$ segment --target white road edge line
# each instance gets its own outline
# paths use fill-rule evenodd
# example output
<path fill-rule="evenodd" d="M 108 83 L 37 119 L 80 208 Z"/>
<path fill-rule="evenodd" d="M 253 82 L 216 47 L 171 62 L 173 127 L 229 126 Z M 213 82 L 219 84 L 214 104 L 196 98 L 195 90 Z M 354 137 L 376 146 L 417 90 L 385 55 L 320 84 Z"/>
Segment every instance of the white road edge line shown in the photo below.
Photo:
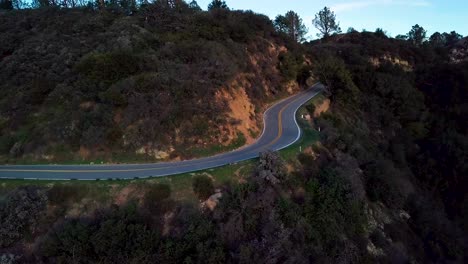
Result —
<path fill-rule="evenodd" d="M 109 180 L 114 181 L 123 180 L 144 179 L 165 177 L 170 176 L 187 173 L 191 173 L 211 169 L 220 167 L 230 164 L 226 163 L 224 164 L 220 164 L 209 167 L 204 168 L 190 171 L 186 172 L 177 172 L 164 174 L 156 176 L 147 176 L 127 178 L 114 178 L 110 177 L 106 178 L 82 179 L 78 179 L 70 178 L 71 179 L 57 178 L 52 179 L 48 178 L 24 178 L 4 177 L 0 177 L 0 179 L 33 180 L 40 180 L 63 181 L 71 181 L 75 180 L 86 181 L 93 181 L 102 180 L 104 181 Z M 299 108 L 300 108 L 307 102 L 322 91 L 319 91 L 315 93 L 303 103 L 295 110 L 293 118 L 295 123 L 298 130 L 298 135 L 294 141 L 287 145 L 282 147 L 275 150 L 280 150 L 288 147 L 295 143 L 299 140 L 302 133 L 297 121 L 296 115 Z M 241 162 L 255 158 L 257 158 L 257 155 L 252 155 L 254 156 L 247 157 L 235 162 Z M 265 119 L 267 113 L 273 106 L 265 111 L 263 118 L 264 124 L 266 124 Z M 316 87 L 320 83 L 315 83 L 317 84 L 312 85 L 309 89 Z M 266 125 L 264 125 L 264 128 L 260 137 L 262 136 L 265 131 Z M 273 105 L 278 104 L 285 100 L 289 99 L 286 98 Z M 228 152 L 238 151 L 234 150 Z M 124 165 L 129 165 L 127 164 L 121 164 Z M 220 155 L 225 153 L 221 153 Z"/>

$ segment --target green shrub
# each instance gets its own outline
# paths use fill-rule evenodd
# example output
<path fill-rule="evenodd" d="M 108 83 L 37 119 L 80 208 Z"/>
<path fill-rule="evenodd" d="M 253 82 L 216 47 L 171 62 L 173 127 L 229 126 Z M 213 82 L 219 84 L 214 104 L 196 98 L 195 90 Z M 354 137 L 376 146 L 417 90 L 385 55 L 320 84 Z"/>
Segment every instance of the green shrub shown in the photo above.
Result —
<path fill-rule="evenodd" d="M 128 103 L 126 96 L 119 91 L 115 89 L 109 88 L 108 90 L 99 94 L 100 99 L 104 102 L 107 103 L 111 104 L 118 107 L 125 107 Z"/>
<path fill-rule="evenodd" d="M 112 52 L 108 53 L 91 53 L 82 58 L 76 66 L 78 72 L 96 81 L 106 81 L 111 83 L 124 78 L 138 72 L 139 68 L 139 60 L 137 56 L 128 52 Z"/>
<path fill-rule="evenodd" d="M 305 106 L 306 110 L 308 111 L 311 116 L 313 116 L 315 112 L 316 108 L 314 104 L 309 104 Z"/>
<path fill-rule="evenodd" d="M 145 194 L 144 199 L 145 203 L 158 203 L 166 199 L 170 198 L 171 194 L 171 189 L 169 185 L 165 184 L 152 184 L 148 186 L 147 185 L 147 190 Z"/>
<path fill-rule="evenodd" d="M 47 194 L 48 200 L 51 204 L 56 205 L 60 205 L 67 202 L 75 202 L 79 201 L 83 198 L 85 197 L 86 193 L 87 192 L 83 191 L 84 186 L 68 185 L 59 184 L 55 184 L 54 186 L 47 191 Z"/>
<path fill-rule="evenodd" d="M 285 79 L 286 81 L 295 80 L 297 79 L 299 71 L 301 68 L 302 61 L 301 59 L 296 57 L 295 55 L 290 52 L 281 52 L 279 56 L 279 63 L 278 68 L 281 74 Z"/>
<path fill-rule="evenodd" d="M 144 208 L 153 214 L 157 215 L 165 212 L 170 209 L 173 202 L 170 198 L 171 196 L 171 189 L 169 185 L 165 184 L 152 184 L 146 187 L 146 192 L 143 198 L 143 204 Z"/>
<path fill-rule="evenodd" d="M 3 154 L 7 154 L 10 150 L 12 146 L 13 146 L 15 142 L 14 138 L 8 135 L 4 135 L 0 137 L 0 153 Z"/>
<path fill-rule="evenodd" d="M 200 200 L 205 200 L 209 198 L 214 192 L 214 187 L 213 182 L 211 178 L 205 175 L 198 175 L 193 178 L 192 185 L 193 190 L 197 195 Z"/>

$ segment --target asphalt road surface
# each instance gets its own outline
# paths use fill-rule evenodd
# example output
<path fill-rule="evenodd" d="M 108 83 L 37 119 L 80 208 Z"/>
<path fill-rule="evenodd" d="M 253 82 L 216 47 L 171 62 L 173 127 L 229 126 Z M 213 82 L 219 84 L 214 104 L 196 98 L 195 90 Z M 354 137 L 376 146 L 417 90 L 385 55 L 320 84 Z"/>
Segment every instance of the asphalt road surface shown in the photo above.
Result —
<path fill-rule="evenodd" d="M 267 150 L 279 150 L 287 147 L 294 143 L 300 138 L 301 132 L 295 118 L 296 112 L 301 106 L 323 90 L 323 85 L 317 84 L 307 90 L 285 99 L 277 103 L 268 109 L 264 115 L 264 129 L 262 134 L 258 140 L 252 144 L 233 151 L 209 157 L 184 161 L 174 162 L 165 162 L 150 164 L 129 164 L 107 165 L 4 165 L 0 166 L 0 178 L 56 180 L 68 180 L 72 179 L 83 180 L 88 180 L 116 178 L 123 179 L 157 177 L 190 172 L 217 167 L 258 157 L 260 152 Z"/>

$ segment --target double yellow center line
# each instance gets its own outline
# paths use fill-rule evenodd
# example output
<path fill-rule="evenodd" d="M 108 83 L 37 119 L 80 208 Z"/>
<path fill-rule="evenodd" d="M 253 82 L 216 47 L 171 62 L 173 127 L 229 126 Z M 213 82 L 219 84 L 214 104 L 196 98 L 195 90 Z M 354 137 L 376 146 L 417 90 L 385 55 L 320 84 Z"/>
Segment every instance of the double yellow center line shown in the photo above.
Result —
<path fill-rule="evenodd" d="M 160 170 L 167 169 L 175 167 L 186 167 L 195 165 L 193 164 L 182 164 L 178 165 L 174 163 L 174 164 L 170 166 L 160 167 L 147 168 L 135 169 L 120 169 L 86 170 L 55 170 L 49 169 L 45 170 L 35 169 L 0 169 L 0 172 L 25 172 L 46 173 L 106 173 L 129 172 L 135 172 L 156 170 Z M 282 119 L 282 115 L 285 109 L 294 102 L 299 99 L 296 98 L 292 100 L 284 106 L 281 109 L 278 114 L 278 136 L 265 147 L 268 148 L 275 144 L 281 137 L 283 132 Z M 205 163 L 211 163 L 223 158 L 224 157 L 220 157 L 212 160 L 205 161 Z"/>

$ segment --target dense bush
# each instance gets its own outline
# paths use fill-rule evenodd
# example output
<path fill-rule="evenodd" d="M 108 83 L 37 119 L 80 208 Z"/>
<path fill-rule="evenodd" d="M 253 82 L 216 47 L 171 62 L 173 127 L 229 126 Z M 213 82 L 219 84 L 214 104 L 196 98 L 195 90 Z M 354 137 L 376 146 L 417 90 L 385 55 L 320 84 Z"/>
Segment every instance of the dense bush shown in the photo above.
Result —
<path fill-rule="evenodd" d="M 170 199 L 171 193 L 170 186 L 163 184 L 153 184 L 146 187 L 146 191 L 143 200 L 143 206 L 150 212 L 154 214 L 160 214 L 170 209 L 172 204 Z"/>
<path fill-rule="evenodd" d="M 84 198 L 86 194 L 87 193 L 82 190 L 86 187 L 82 186 L 80 187 L 69 185 L 56 184 L 51 188 L 47 191 L 47 193 L 48 201 L 53 205 L 60 205 L 64 203 L 71 202 L 77 202 Z"/>
<path fill-rule="evenodd" d="M 195 194 L 197 194 L 198 198 L 201 200 L 205 200 L 209 198 L 214 192 L 214 188 L 213 181 L 209 176 L 203 175 L 197 175 L 199 176 L 195 176 L 192 180 L 192 188 Z"/>
<path fill-rule="evenodd" d="M 76 70 L 88 78 L 98 81 L 106 81 L 113 82 L 134 74 L 139 71 L 139 66 L 138 64 L 139 58 L 132 54 L 121 52 L 116 52 L 101 54 L 95 53 L 89 54 L 80 60 L 76 66 Z"/>
<path fill-rule="evenodd" d="M 122 208 L 114 207 L 101 212 L 97 212 L 94 219 L 75 219 L 67 221 L 60 225 L 56 225 L 48 235 L 40 246 L 38 254 L 42 256 L 65 262 L 78 262 L 82 263 L 98 261 L 104 263 L 126 262 L 139 261 L 148 262 L 157 250 L 160 240 L 160 233 L 155 230 L 151 230 L 148 225 L 143 222 L 143 218 L 137 213 L 135 205 L 129 205 Z"/>
<path fill-rule="evenodd" d="M 43 190 L 35 187 L 31 187 L 22 187 L 14 190 L 6 197 L 5 201 L 0 201 L 0 248 L 4 248 L 10 246 L 23 238 L 27 235 L 30 236 L 36 229 L 40 218 L 46 209 L 47 201 L 47 197 Z"/>

